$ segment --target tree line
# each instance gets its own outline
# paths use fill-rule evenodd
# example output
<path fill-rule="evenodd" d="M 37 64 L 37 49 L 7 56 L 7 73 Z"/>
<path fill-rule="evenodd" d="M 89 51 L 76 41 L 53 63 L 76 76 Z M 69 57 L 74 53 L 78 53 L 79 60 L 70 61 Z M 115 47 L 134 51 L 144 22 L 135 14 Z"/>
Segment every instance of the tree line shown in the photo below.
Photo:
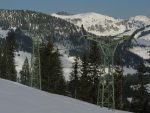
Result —
<path fill-rule="evenodd" d="M 97 104 L 98 88 L 99 80 L 98 75 L 99 77 L 99 65 L 102 65 L 101 57 L 103 57 L 99 51 L 98 45 L 94 42 L 90 42 L 90 47 L 86 50 L 84 52 L 81 56 L 76 55 L 75 62 L 73 63 L 73 67 L 72 71 L 70 75 L 70 80 L 66 82 L 63 72 L 63 68 L 61 62 L 59 51 L 54 46 L 53 42 L 49 36 L 49 40 L 45 42 L 40 45 L 40 54 L 41 76 L 42 90 L 52 93 L 64 95 L 68 96 L 85 101 L 90 103 Z M 150 77 L 146 75 L 146 67 L 144 66 L 144 62 L 138 66 L 136 74 L 128 76 L 123 76 L 123 68 L 122 59 L 118 58 L 116 62 L 116 69 L 114 75 L 115 85 L 114 83 L 115 89 L 115 104 L 116 109 L 126 110 L 131 111 L 138 113 L 148 113 L 149 107 L 149 96 L 150 96 L 147 92 L 145 85 L 149 83 Z M 15 56 L 14 51 L 15 53 L 15 32 L 11 31 L 5 39 L 5 43 L 3 47 L 0 48 L 0 77 L 6 79 L 14 81 L 18 81 L 22 84 L 29 86 L 31 85 L 31 73 L 28 58 L 25 59 L 22 69 L 19 74 L 20 76 L 18 80 L 16 71 L 14 58 Z M 128 101 L 128 97 L 132 97 L 132 101 Z"/>

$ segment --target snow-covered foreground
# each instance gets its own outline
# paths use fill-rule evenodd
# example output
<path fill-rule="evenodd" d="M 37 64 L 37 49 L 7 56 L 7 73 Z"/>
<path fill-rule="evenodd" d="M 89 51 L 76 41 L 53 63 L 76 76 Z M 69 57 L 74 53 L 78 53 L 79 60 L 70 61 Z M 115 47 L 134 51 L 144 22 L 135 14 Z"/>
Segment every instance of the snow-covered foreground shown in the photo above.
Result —
<path fill-rule="evenodd" d="M 25 86 L 24 86 L 20 84 L 5 80 L 1 79 L 0 80 L 0 112 L 3 113 L 126 113 L 128 112 L 120 111 L 112 111 L 105 108 L 101 108 L 95 105 L 94 105 L 84 102 L 67 97 L 54 94 L 47 93 L 42 91 Z"/>

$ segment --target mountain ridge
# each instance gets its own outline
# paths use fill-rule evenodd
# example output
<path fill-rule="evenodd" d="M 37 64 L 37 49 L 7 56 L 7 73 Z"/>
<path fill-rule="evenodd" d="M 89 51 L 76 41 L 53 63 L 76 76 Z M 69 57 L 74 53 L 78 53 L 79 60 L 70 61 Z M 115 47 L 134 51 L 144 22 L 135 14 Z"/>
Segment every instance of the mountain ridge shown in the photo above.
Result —
<path fill-rule="evenodd" d="M 52 13 L 51 16 L 52 16 L 63 19 L 78 26 L 78 27 L 82 27 L 80 26 L 83 25 L 87 31 L 96 35 L 101 36 L 114 36 L 124 32 L 128 30 L 133 30 L 141 28 L 145 26 L 150 25 L 150 19 L 148 17 L 141 15 L 140 15 L 133 17 L 129 18 L 128 20 L 116 18 L 109 16 L 93 12 L 89 12 L 85 13 L 70 15 L 60 15 L 56 13 Z"/>
<path fill-rule="evenodd" d="M 55 44 L 58 48 L 58 49 L 63 50 L 65 55 L 64 54 L 66 60 L 68 56 L 75 56 L 75 54 L 79 54 L 81 56 L 83 53 L 85 47 L 84 46 L 84 38 L 81 38 L 82 35 L 80 26 L 78 26 L 74 24 L 60 18 L 53 17 L 42 13 L 26 10 L 12 10 L 14 11 L 8 10 L 0 10 L 0 15 L 2 15 L 0 19 L 0 27 L 2 27 L 2 29 L 0 29 L 0 33 L 5 34 L 5 35 L 7 34 L 2 32 L 9 29 L 7 28 L 12 28 L 12 26 L 16 26 L 17 27 L 19 25 L 21 29 L 33 30 L 37 27 L 41 30 L 49 30 L 49 31 L 48 35 L 54 40 Z M 131 37 L 132 35 L 135 39 L 137 35 L 138 42 L 141 44 L 137 45 L 131 40 L 128 46 L 129 50 L 126 50 L 126 54 L 124 54 L 124 50 L 119 50 L 118 53 L 124 56 L 123 61 L 124 59 L 124 65 L 127 67 L 133 67 L 133 69 L 135 69 L 137 65 L 141 63 L 143 58 L 146 60 L 147 64 L 150 64 L 148 60 L 148 49 L 146 49 L 150 46 L 150 42 L 148 41 L 149 37 L 144 37 L 142 36 L 147 36 L 150 34 L 149 25 L 146 25 L 140 22 L 134 21 L 130 21 L 132 22 L 127 21 L 126 24 L 129 28 L 130 26 L 134 29 L 127 30 L 123 20 L 120 24 L 122 26 L 123 30 L 119 32 L 123 33 L 120 35 L 116 35 L 114 36 L 119 38 L 127 35 Z M 19 32 L 17 38 L 17 51 L 23 51 L 31 53 L 32 52 L 31 48 L 29 49 L 32 45 L 32 40 L 29 38 L 31 37 L 23 36 L 23 32 Z M 4 43 L 4 40 L 0 34 L 0 43 Z M 115 23 L 107 20 L 106 19 L 106 24 L 113 24 Z M 95 15 L 95 13 L 86 13 L 87 17 L 90 14 Z M 115 21 L 117 20 L 114 18 L 108 17 L 111 19 Z M 138 51 L 142 49 L 142 54 Z M 104 37 L 100 36 L 98 37 L 101 38 L 105 38 L 105 35 Z M 146 44 L 143 40 L 147 40 Z M 135 47 L 138 46 L 140 47 L 140 49 Z M 121 47 L 117 47 L 119 48 L 123 48 L 122 45 Z M 68 68 L 66 68 L 66 69 L 68 73 Z M 100 16 L 104 17 L 103 15 Z M 146 57 L 142 57 L 145 56 L 146 54 Z M 93 20 L 93 18 L 90 19 Z M 98 28 L 100 28 L 99 25 Z M 19 55 L 22 56 L 24 55 Z"/>

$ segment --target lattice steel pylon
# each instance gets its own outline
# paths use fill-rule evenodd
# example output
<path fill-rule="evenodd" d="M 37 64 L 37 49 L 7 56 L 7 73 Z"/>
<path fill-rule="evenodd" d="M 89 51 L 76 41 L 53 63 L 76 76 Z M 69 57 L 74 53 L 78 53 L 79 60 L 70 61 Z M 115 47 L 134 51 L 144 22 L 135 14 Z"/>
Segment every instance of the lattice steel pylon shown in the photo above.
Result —
<path fill-rule="evenodd" d="M 114 78 L 114 72 L 115 68 L 114 63 L 114 55 L 119 42 L 115 42 L 114 44 L 114 41 L 109 36 L 106 41 L 98 42 L 102 52 L 101 51 L 102 56 L 101 60 L 103 61 L 100 71 L 99 82 L 98 90 L 97 105 L 99 105 L 103 107 L 107 107 L 110 108 L 115 109 L 115 95 Z"/>
<path fill-rule="evenodd" d="M 38 89 L 42 89 L 41 78 L 41 68 L 40 53 L 40 44 L 41 34 L 38 33 L 38 31 L 34 31 L 33 29 L 33 31 L 23 30 L 25 34 L 32 38 L 32 48 L 31 63 L 31 87 L 37 88 Z"/>
<path fill-rule="evenodd" d="M 40 54 L 40 49 L 39 45 L 40 47 L 40 42 L 38 37 L 32 39 L 33 41 L 32 52 L 33 50 L 32 54 L 31 63 L 31 76 L 32 74 L 31 81 L 31 87 L 32 87 L 36 88 L 41 89 L 41 69 Z"/>
<path fill-rule="evenodd" d="M 115 39 L 112 37 L 108 37 L 100 38 L 94 37 L 90 35 L 85 35 L 85 34 L 81 37 L 84 37 L 89 40 L 95 41 L 99 45 L 101 52 L 102 59 L 101 57 L 102 63 L 100 67 L 100 72 L 98 78 L 99 76 L 98 92 L 97 101 L 97 105 L 100 105 L 102 107 L 106 107 L 111 109 L 115 109 L 115 95 L 114 78 L 114 72 L 115 68 L 114 63 L 114 55 L 118 45 L 123 39 Z"/>

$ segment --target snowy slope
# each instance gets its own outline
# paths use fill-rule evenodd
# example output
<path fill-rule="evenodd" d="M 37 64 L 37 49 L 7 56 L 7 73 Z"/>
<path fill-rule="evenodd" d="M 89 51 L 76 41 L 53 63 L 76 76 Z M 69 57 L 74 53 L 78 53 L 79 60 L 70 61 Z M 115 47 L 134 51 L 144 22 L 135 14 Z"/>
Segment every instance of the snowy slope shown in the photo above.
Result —
<path fill-rule="evenodd" d="M 132 74 L 130 75 L 137 73 L 137 70 L 131 67 L 126 67 L 125 65 L 123 68 L 123 75 L 125 75 Z"/>
<path fill-rule="evenodd" d="M 133 23 L 140 22 L 145 25 L 150 25 L 150 19 L 148 17 L 141 15 L 137 15 L 139 16 L 131 17 L 129 20 L 129 22 L 135 22 Z"/>
<path fill-rule="evenodd" d="M 131 35 L 135 30 L 141 28 L 145 26 L 150 25 L 150 19 L 148 17 L 144 16 L 141 15 L 129 18 L 128 20 L 118 19 L 108 16 L 92 12 L 88 13 L 87 13 L 72 15 L 63 15 L 55 13 L 51 14 L 51 16 L 52 16 L 63 19 L 80 27 L 83 23 L 84 28 L 89 32 L 99 36 L 112 36 L 117 35 L 123 33 L 128 30 L 127 34 Z"/>
<path fill-rule="evenodd" d="M 3 113 L 126 113 L 128 112 L 120 111 L 112 111 L 105 108 L 101 108 L 95 105 L 94 105 L 84 102 L 67 97 L 54 94 L 47 93 L 39 90 L 30 88 L 17 83 L 12 82 L 5 80 L 0 79 L 0 112 Z"/>
<path fill-rule="evenodd" d="M 66 80 L 68 81 L 69 79 L 70 74 L 72 71 L 72 69 L 73 65 L 72 65 L 75 59 L 75 57 L 70 57 L 66 54 L 65 54 L 64 50 L 60 50 L 59 52 L 62 56 L 60 58 L 62 62 L 63 71 L 64 73 L 63 74 Z"/>
<path fill-rule="evenodd" d="M 131 52 L 139 56 L 144 59 L 149 59 L 150 57 L 149 55 L 150 53 L 149 54 L 150 47 L 132 47 L 134 48 L 130 49 Z"/>
<path fill-rule="evenodd" d="M 15 52 L 15 61 L 16 69 L 18 77 L 19 77 L 19 73 L 22 69 L 23 64 L 27 56 L 29 63 L 31 63 L 31 53 L 20 51 L 19 52 Z M 29 64 L 30 66 L 32 65 L 30 64 Z"/>
<path fill-rule="evenodd" d="M 146 28 L 143 30 L 137 33 L 134 37 L 136 40 L 137 41 L 133 43 L 137 46 L 134 46 L 134 47 L 130 49 L 130 51 L 138 55 L 144 59 L 149 59 L 150 57 L 150 27 L 149 27 L 147 28 Z M 142 36 L 142 33 L 144 33 L 147 32 L 147 34 Z"/>
<path fill-rule="evenodd" d="M 150 93 L 150 84 L 147 84 L 146 90 L 147 88 L 148 93 Z"/>
<path fill-rule="evenodd" d="M 92 12 L 88 13 L 87 13 L 72 15 L 61 15 L 54 13 L 50 16 L 53 16 L 67 20 L 67 21 L 72 23 L 80 27 L 81 27 L 82 23 L 83 24 L 85 29 L 89 32 L 100 36 L 105 36 L 114 35 L 124 32 L 126 28 L 123 24 L 123 20 L 121 19 L 115 19 L 115 18 L 100 14 Z"/>
<path fill-rule="evenodd" d="M 0 38 L 5 38 L 7 35 L 9 31 L 10 30 L 3 30 L 1 27 L 0 29 Z"/>
<path fill-rule="evenodd" d="M 68 57 L 68 55 L 63 52 L 65 51 L 60 51 L 61 57 L 60 58 L 62 62 L 63 72 L 63 74 L 66 80 L 68 81 L 69 79 L 70 74 L 72 70 L 72 64 L 74 61 L 74 57 Z M 28 58 L 29 63 L 31 63 L 31 53 L 20 51 L 19 52 L 15 52 L 15 61 L 16 69 L 18 77 L 19 77 L 19 73 L 22 69 L 22 67 L 26 57 Z M 32 65 L 30 64 L 29 64 L 30 66 Z"/>

